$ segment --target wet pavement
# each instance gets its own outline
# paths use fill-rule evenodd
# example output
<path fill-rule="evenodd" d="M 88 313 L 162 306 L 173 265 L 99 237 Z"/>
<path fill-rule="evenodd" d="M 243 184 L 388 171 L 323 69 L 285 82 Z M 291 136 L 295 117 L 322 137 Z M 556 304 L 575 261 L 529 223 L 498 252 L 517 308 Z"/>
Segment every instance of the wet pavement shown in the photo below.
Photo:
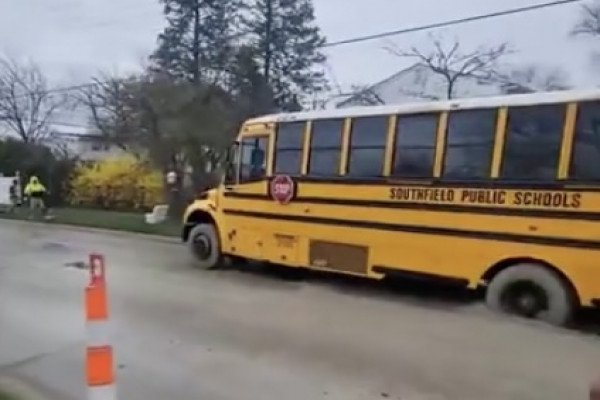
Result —
<path fill-rule="evenodd" d="M 386 398 L 408 400 L 586 399 L 591 380 L 600 374 L 600 337 L 594 329 L 568 330 L 491 314 L 478 302 L 461 295 L 438 295 L 438 290 L 405 284 L 391 289 L 385 285 L 315 274 L 293 279 L 277 271 L 256 266 L 230 268 L 213 272 L 196 270 L 189 264 L 185 248 L 175 241 L 5 221 L 0 222 L 0 374 L 16 378 L 55 400 L 79 400 L 85 398 L 83 370 L 84 353 L 83 290 L 88 277 L 80 264 L 90 252 L 101 252 L 107 257 L 112 330 L 116 354 L 119 397 L 127 400 L 200 399 L 204 400 L 325 399 L 363 400 Z"/>

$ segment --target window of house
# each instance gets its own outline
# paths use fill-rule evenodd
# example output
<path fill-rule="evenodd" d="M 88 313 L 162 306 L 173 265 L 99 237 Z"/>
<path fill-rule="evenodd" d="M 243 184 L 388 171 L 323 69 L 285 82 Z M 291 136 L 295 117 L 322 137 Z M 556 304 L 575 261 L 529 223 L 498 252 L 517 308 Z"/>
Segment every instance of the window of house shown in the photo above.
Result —
<path fill-rule="evenodd" d="M 570 177 L 575 180 L 590 181 L 596 181 L 600 180 L 600 102 L 588 102 L 579 104 L 573 147 L 570 171 Z"/>
<path fill-rule="evenodd" d="M 348 170 L 349 175 L 355 177 L 377 177 L 382 175 L 388 128 L 388 117 L 367 117 L 363 118 L 358 118 L 353 120 L 350 141 L 350 148 Z"/>
<path fill-rule="evenodd" d="M 541 106 L 516 107 L 509 110 L 501 177 L 507 180 L 525 180 L 552 181 L 556 179 L 564 124 L 565 111 L 566 107 L 562 105 L 545 105 Z"/>
<path fill-rule="evenodd" d="M 340 161 L 344 120 L 320 120 L 312 123 L 311 147 L 309 165 L 309 175 L 314 176 L 338 176 Z"/>
<path fill-rule="evenodd" d="M 263 137 L 247 138 L 242 140 L 241 158 L 240 179 L 241 182 L 245 182 L 259 180 L 266 176 L 268 143 L 268 137 L 262 136 Z"/>
<path fill-rule="evenodd" d="M 465 180 L 474 179 L 484 179 L 490 175 L 496 127 L 496 110 L 469 110 L 450 113 L 449 117 L 443 177 L 449 179 Z"/>
<path fill-rule="evenodd" d="M 275 161 L 276 159 L 275 172 L 279 174 L 297 175 L 301 173 L 304 136 L 305 122 L 294 122 L 292 123 L 280 123 L 277 135 Z"/>
<path fill-rule="evenodd" d="M 393 175 L 397 177 L 408 178 L 431 178 L 433 175 L 433 169 L 435 154 L 439 114 L 422 114 L 420 115 L 400 116 L 398 122 L 396 137 L 396 143 L 394 160 Z"/>
<path fill-rule="evenodd" d="M 102 145 L 101 143 L 97 142 L 92 142 L 90 147 L 92 151 L 101 151 L 103 146 Z"/>

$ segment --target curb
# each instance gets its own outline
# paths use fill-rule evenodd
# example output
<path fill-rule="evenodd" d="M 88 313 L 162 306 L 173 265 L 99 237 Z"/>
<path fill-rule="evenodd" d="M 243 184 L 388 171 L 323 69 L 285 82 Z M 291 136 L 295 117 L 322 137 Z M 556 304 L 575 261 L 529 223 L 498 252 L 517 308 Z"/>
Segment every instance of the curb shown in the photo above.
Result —
<path fill-rule="evenodd" d="M 106 228 L 85 227 L 85 226 L 56 223 L 51 223 L 35 221 L 25 221 L 21 220 L 0 218 L 0 221 L 17 225 L 25 226 L 26 225 L 35 225 L 48 228 L 55 227 L 62 229 L 81 232 L 105 234 L 109 234 L 114 236 L 135 237 L 142 239 L 152 240 L 166 243 L 177 244 L 181 243 L 181 239 L 177 237 L 154 234 L 141 233 L 121 230 L 114 230 Z"/>

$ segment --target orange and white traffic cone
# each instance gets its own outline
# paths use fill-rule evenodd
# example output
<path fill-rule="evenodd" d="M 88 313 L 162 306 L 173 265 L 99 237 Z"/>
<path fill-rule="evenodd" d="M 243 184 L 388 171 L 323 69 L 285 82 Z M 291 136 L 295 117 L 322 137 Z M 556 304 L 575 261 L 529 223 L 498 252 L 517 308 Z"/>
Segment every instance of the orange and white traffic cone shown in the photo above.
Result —
<path fill-rule="evenodd" d="M 108 321 L 108 304 L 104 256 L 93 253 L 90 257 L 90 281 L 85 290 L 86 327 L 87 333 L 86 368 L 86 374 L 88 390 L 88 400 L 116 400 L 116 393 L 114 367 L 113 350 L 110 344 Z"/>

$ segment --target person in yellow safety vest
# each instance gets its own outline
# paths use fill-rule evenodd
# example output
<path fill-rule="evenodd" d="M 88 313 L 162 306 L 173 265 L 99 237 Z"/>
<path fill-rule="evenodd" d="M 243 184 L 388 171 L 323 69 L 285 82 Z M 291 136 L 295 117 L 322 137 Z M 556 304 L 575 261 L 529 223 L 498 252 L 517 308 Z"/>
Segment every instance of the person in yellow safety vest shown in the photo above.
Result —
<path fill-rule="evenodd" d="M 26 186 L 24 191 L 25 195 L 29 197 L 30 207 L 31 213 L 29 218 L 34 218 L 39 211 L 42 215 L 45 210 L 44 197 L 47 191 L 43 184 L 39 180 L 36 176 L 32 176 Z"/>

